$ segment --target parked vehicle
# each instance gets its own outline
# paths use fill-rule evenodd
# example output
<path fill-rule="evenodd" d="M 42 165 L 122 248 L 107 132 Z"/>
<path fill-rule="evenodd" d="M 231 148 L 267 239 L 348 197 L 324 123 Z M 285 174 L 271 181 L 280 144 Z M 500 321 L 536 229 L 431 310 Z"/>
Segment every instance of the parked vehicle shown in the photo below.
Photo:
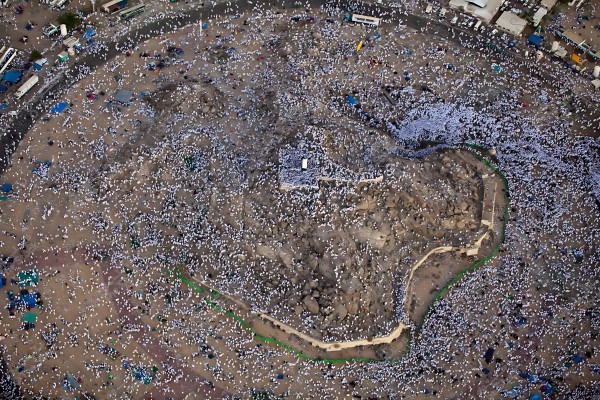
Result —
<path fill-rule="evenodd" d="M 15 98 L 19 99 L 29 91 L 34 85 L 38 83 L 39 79 L 37 75 L 34 75 L 28 79 L 15 93 Z"/>

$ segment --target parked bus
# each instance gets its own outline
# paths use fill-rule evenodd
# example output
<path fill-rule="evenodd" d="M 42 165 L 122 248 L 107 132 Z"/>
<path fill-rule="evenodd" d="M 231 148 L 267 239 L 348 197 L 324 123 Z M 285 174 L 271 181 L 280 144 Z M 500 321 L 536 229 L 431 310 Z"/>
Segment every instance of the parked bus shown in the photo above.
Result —
<path fill-rule="evenodd" d="M 124 20 L 128 20 L 136 15 L 140 14 L 145 11 L 145 6 L 144 4 L 140 4 L 123 10 L 118 14 L 120 19 Z"/>
<path fill-rule="evenodd" d="M 59 9 L 63 6 L 69 1 L 67 0 L 53 0 L 50 4 L 51 7 Z"/>
<path fill-rule="evenodd" d="M 128 0 L 112 0 L 102 5 L 101 6 L 101 10 L 107 13 L 111 14 L 123 9 L 127 6 L 128 2 Z"/>
<path fill-rule="evenodd" d="M 0 59 L 0 74 L 4 72 L 10 65 L 13 60 L 16 56 L 18 52 L 15 48 L 9 47 L 4 53 Z M 5 48 L 3 45 L 3 49 Z"/>
<path fill-rule="evenodd" d="M 353 14 L 351 20 L 353 22 L 358 22 L 371 25 L 378 26 L 380 22 L 380 18 L 373 17 L 357 14 Z"/>
<path fill-rule="evenodd" d="M 37 75 L 34 75 L 28 79 L 15 93 L 14 96 L 15 94 L 16 99 L 19 99 L 29 91 L 34 85 L 38 83 L 39 79 Z"/>

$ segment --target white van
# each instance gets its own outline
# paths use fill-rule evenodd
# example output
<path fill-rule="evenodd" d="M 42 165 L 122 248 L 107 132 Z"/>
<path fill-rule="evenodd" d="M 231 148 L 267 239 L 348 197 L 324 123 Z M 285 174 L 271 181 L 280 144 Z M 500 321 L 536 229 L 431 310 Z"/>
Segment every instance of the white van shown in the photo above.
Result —
<path fill-rule="evenodd" d="M 425 10 L 426 14 L 431 14 L 433 9 L 431 5 L 428 5 Z"/>
<path fill-rule="evenodd" d="M 439 14 L 440 18 L 444 18 L 447 11 L 446 8 L 441 8 L 440 12 Z"/>
<path fill-rule="evenodd" d="M 476 32 L 479 29 L 482 23 L 481 19 L 480 21 L 479 19 L 475 25 L 474 26 L 473 28 Z"/>

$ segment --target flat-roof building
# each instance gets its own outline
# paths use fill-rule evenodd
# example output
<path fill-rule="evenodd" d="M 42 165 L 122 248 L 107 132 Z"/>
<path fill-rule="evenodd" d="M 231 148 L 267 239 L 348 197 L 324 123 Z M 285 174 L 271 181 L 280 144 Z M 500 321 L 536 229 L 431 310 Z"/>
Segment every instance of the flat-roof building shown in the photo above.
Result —
<path fill-rule="evenodd" d="M 488 24 L 497 13 L 504 0 L 450 0 L 449 6 L 452 8 L 464 13 L 471 15 Z"/>
<path fill-rule="evenodd" d="M 496 26 L 500 29 L 508 33 L 512 34 L 516 36 L 520 36 L 527 24 L 526 20 L 511 12 L 505 10 L 501 15 L 496 22 Z"/>

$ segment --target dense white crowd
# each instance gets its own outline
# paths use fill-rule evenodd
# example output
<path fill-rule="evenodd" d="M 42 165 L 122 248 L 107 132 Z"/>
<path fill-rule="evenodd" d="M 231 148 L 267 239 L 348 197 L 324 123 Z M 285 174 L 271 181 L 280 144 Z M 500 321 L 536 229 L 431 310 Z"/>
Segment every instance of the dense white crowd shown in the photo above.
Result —
<path fill-rule="evenodd" d="M 171 381 L 204 382 L 208 387 L 223 379 L 237 395 L 248 397 L 251 389 L 287 387 L 286 393 L 295 398 L 341 398 L 342 394 L 388 399 L 434 392 L 470 394 L 474 399 L 495 396 L 512 384 L 538 391 L 539 386 L 519 376 L 519 370 L 547 378 L 557 390 L 564 375 L 584 373 L 585 364 L 566 367 L 575 355 L 593 351 L 591 335 L 587 310 L 593 306 L 600 259 L 599 201 L 600 197 L 599 142 L 591 137 L 572 136 L 569 125 L 556 123 L 547 128 L 538 123 L 539 114 L 526 117 L 518 110 L 519 98 L 524 91 L 538 96 L 551 107 L 558 108 L 579 80 L 559 64 L 534 64 L 519 58 L 499 61 L 505 70 L 517 70 L 520 86 L 507 89 L 481 104 L 460 104 L 451 95 L 437 101 L 414 86 L 425 85 L 433 90 L 443 87 L 447 78 L 427 68 L 440 55 L 426 44 L 415 45 L 416 57 L 403 63 L 413 80 L 404 84 L 388 64 L 374 79 L 346 60 L 353 58 L 355 42 L 342 36 L 340 23 L 317 22 L 311 29 L 326 39 L 340 39 L 337 48 L 319 49 L 320 65 L 308 65 L 298 56 L 314 35 L 295 29 L 288 37 L 291 49 L 282 50 L 294 56 L 285 67 L 297 80 L 282 83 L 272 61 L 283 32 L 276 32 L 271 23 L 289 19 L 258 6 L 252 14 L 242 14 L 244 34 L 238 46 L 232 38 L 211 45 L 199 28 L 163 44 L 184 47 L 189 56 L 179 59 L 161 54 L 183 78 L 165 101 L 180 101 L 180 91 L 189 90 L 190 101 L 203 101 L 203 108 L 179 106 L 174 113 L 161 113 L 158 107 L 137 98 L 128 108 L 85 100 L 83 116 L 67 115 L 64 126 L 79 133 L 69 145 L 78 146 L 82 158 L 62 161 L 48 171 L 57 186 L 46 188 L 47 192 L 66 190 L 80 193 L 71 211 L 83 224 L 72 229 L 86 230 L 90 226 L 98 238 L 97 257 L 107 251 L 114 272 L 92 267 L 97 280 L 105 273 L 113 277 L 100 285 L 111 294 L 107 299 L 87 299 L 85 293 L 90 283 L 66 274 L 62 278 L 69 301 L 79 296 L 92 311 L 93 301 L 108 305 L 116 299 L 122 319 L 104 343 L 115 337 L 124 351 L 139 344 L 167 357 L 153 383 L 167 396 L 175 394 Z M 307 154 L 311 162 L 321 159 L 321 168 L 311 179 L 328 174 L 350 182 L 365 177 L 343 170 L 305 144 L 319 134 L 302 132 L 290 137 L 298 145 L 290 150 L 273 134 L 308 123 L 323 124 L 336 118 L 345 120 L 349 130 L 386 129 L 397 143 L 389 152 L 408 158 L 425 158 L 432 150 L 417 150 L 418 145 L 429 140 L 454 145 L 466 142 L 494 149 L 497 165 L 509 181 L 510 213 L 504 246 L 495 260 L 465 277 L 434 305 L 432 313 L 413 340 L 411 351 L 400 362 L 350 363 L 335 367 L 308 361 L 280 362 L 287 353 L 279 347 L 259 346 L 250 335 L 227 332 L 234 323 L 220 318 L 187 286 L 170 276 L 146 282 L 155 266 L 183 265 L 227 294 L 236 295 L 235 287 L 252 291 L 243 296 L 255 309 L 272 308 L 294 285 L 278 279 L 276 264 L 245 258 L 260 246 L 248 240 L 249 235 L 266 240 L 280 232 L 273 222 L 297 223 L 295 212 L 316 219 L 322 201 L 316 193 L 271 194 L 270 201 L 256 201 L 248 211 L 235 198 L 258 187 L 274 187 L 279 165 Z M 44 309 L 66 333 L 73 323 L 84 338 L 73 338 L 92 373 L 123 371 L 120 365 L 109 363 L 97 348 L 99 326 L 84 327 L 96 314 L 77 320 L 65 315 L 60 304 L 47 303 Z M 147 75 L 150 59 L 141 59 L 129 72 L 119 65 L 98 79 L 85 64 L 69 79 L 100 89 L 119 73 L 122 87 L 135 87 L 136 79 Z M 458 31 L 459 48 L 440 37 L 456 59 L 458 68 L 478 68 L 469 49 L 481 49 L 485 40 Z M 346 104 L 346 95 L 358 90 L 358 98 L 374 97 L 385 82 L 394 82 L 395 107 L 365 101 L 362 121 Z M 471 91 L 484 93 L 493 88 L 510 88 L 515 75 L 484 72 L 486 76 L 468 83 Z M 236 226 L 227 215 L 251 211 L 262 231 L 250 226 Z M 169 319 L 154 332 L 136 333 L 149 330 L 136 317 L 163 314 Z M 41 370 L 44 358 L 62 356 L 53 348 L 36 356 L 36 365 L 22 374 L 32 379 Z M 155 361 L 136 347 L 129 357 L 149 371 Z M 154 79 L 156 97 L 176 79 L 164 73 Z M 386 34 L 410 37 L 410 31 L 395 22 L 382 27 Z M 381 44 L 379 58 L 393 64 L 398 48 Z M 141 144 L 122 160 L 111 158 L 128 141 Z M 132 245 L 155 247 L 158 252 L 146 258 L 133 254 Z M 117 393 L 123 398 L 136 374 L 123 374 Z M 491 346 L 500 354 L 492 365 L 483 365 L 482 354 Z M 197 92 L 192 80 L 208 83 L 217 90 L 209 94 Z M 158 14 L 119 29 L 117 37 L 139 24 L 160 20 Z M 158 168 L 147 171 L 145 183 L 136 172 L 148 160 Z M 132 42 L 114 47 L 119 52 L 145 50 Z M 166 193 L 158 208 L 150 208 L 151 193 Z M 98 138 L 102 118 L 111 118 L 110 130 Z M 93 45 L 92 53 L 104 56 L 108 47 L 101 42 Z M 225 17 L 210 24 L 231 28 L 234 20 Z M 208 203 L 216 203 L 224 215 L 208 215 Z M 234 256 L 247 263 L 250 268 L 230 268 Z M 15 348 L 4 342 L 6 360 L 11 363 Z M 274 92 L 274 108 L 257 87 Z M 89 165 L 106 159 L 115 160 L 91 172 Z M 244 51 L 240 47 L 257 41 L 261 50 Z M 198 347 L 189 357 L 177 353 L 186 346 Z M 219 61 L 219 50 L 230 49 L 228 62 Z M 339 18 L 344 13 L 328 4 L 324 9 Z M 274 283 L 268 287 L 248 287 L 257 280 Z M 299 209 L 286 209 L 280 202 L 291 199 Z M 244 88 L 235 97 L 224 94 L 228 88 Z M 372 153 L 355 163 L 370 167 Z M 599 121 L 588 118 L 584 122 L 597 131 Z M 125 170 L 129 173 L 116 184 L 110 180 Z M 153 309 L 161 298 L 168 299 L 163 309 Z M 130 130 L 128 120 L 139 118 L 140 124 Z M 195 371 L 215 359 L 210 371 Z M 284 149 L 261 159 L 262 151 Z M 157 36 L 173 30 L 176 26 L 164 26 Z M 135 274 L 121 273 L 122 267 L 135 269 Z M 304 314 L 306 327 L 316 317 Z M 194 142 L 201 138 L 209 143 L 202 148 Z M 402 354 L 384 354 L 386 359 L 401 358 Z M 334 226 L 324 217 L 323 230 Z M 208 251 L 193 254 L 198 247 L 208 247 Z M 398 11 L 392 18 L 409 18 Z M 275 378 L 283 370 L 287 380 Z M 65 229 L 60 235 L 78 235 Z M 340 195 L 356 194 L 351 188 Z M 269 120 L 277 111 L 279 121 Z M 572 107 L 582 106 L 575 97 Z"/>

